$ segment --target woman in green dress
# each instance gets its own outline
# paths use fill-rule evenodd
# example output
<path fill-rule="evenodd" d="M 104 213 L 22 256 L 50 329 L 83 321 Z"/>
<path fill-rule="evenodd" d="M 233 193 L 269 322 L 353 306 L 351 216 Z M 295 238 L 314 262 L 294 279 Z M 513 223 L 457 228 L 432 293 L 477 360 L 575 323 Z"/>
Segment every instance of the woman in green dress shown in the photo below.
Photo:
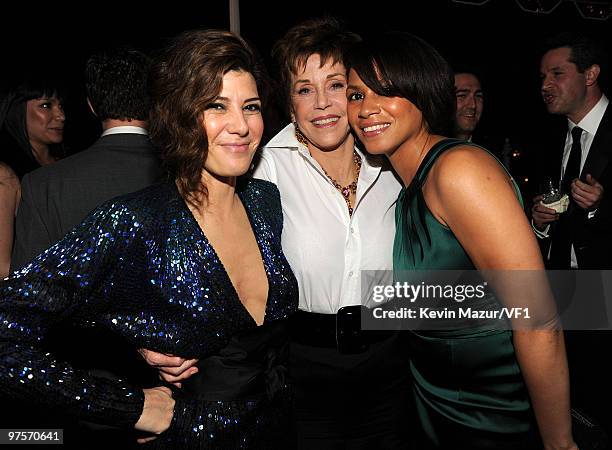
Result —
<path fill-rule="evenodd" d="M 455 101 L 452 70 L 436 50 L 419 38 L 406 33 L 387 33 L 357 44 L 348 61 L 349 75 L 347 94 L 349 123 L 369 153 L 386 155 L 405 185 L 398 198 L 394 252 L 394 270 L 457 270 L 472 269 L 501 271 L 520 270 L 528 276 L 542 272 L 543 265 L 538 246 L 523 211 L 516 185 L 498 161 L 485 150 L 469 143 L 443 137 L 452 119 Z M 562 331 L 558 328 L 552 299 L 544 294 L 531 304 L 536 312 L 545 311 L 531 329 L 512 324 L 515 329 L 483 326 L 441 330 L 413 330 L 407 333 L 414 381 L 414 397 L 423 432 L 423 443 L 418 447 L 486 449 L 517 448 L 576 449 L 571 430 L 568 372 Z M 520 294 L 548 293 L 547 285 L 535 283 L 532 292 Z M 501 298 L 505 305 L 517 299 Z"/>

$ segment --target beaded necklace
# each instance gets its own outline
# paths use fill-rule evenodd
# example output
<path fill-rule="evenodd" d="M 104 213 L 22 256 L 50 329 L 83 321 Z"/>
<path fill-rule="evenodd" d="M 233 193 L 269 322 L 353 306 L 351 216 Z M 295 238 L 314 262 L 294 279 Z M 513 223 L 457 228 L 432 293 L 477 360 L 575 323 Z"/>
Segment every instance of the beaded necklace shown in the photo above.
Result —
<path fill-rule="evenodd" d="M 334 179 L 329 175 L 325 169 L 323 169 L 326 175 L 336 189 L 340 192 L 346 203 L 348 208 L 349 216 L 352 216 L 353 210 L 354 209 L 352 203 L 350 199 L 351 193 L 356 195 L 358 178 L 362 162 L 360 155 L 354 150 L 353 160 L 355 171 L 355 177 L 353 181 L 348 185 L 343 187 Z"/>

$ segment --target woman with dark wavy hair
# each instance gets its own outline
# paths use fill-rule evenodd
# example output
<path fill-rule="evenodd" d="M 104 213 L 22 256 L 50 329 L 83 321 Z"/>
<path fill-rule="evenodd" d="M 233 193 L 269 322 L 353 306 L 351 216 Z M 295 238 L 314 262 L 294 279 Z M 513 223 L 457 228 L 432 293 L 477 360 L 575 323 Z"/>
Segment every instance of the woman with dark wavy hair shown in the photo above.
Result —
<path fill-rule="evenodd" d="M 285 319 L 297 308 L 297 283 L 281 250 L 282 217 L 279 194 L 273 183 L 239 179 L 249 168 L 263 132 L 260 89 L 264 81 L 263 72 L 254 52 L 242 39 L 226 31 L 187 31 L 176 38 L 157 60 L 151 75 L 153 108 L 150 135 L 160 149 L 170 181 L 109 201 L 94 211 L 68 235 L 0 285 L 0 388 L 3 394 L 71 412 L 84 420 L 139 430 L 148 434 L 140 439 L 156 448 L 283 448 L 290 399 L 285 373 L 287 342 Z M 64 322 L 109 328 L 124 338 L 127 345 L 199 360 L 197 373 L 174 392 L 164 386 L 147 388 L 122 381 L 101 379 L 45 352 L 39 344 L 46 334 Z"/>

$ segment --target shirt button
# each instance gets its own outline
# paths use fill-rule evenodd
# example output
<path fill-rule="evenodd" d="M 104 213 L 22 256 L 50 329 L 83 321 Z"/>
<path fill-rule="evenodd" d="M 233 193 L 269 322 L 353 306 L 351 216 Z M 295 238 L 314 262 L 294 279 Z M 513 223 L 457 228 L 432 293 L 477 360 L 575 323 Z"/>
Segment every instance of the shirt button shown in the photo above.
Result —
<path fill-rule="evenodd" d="M 351 271 L 348 273 L 348 277 L 352 277 L 354 273 L 355 272 Z"/>
<path fill-rule="evenodd" d="M 354 229 L 352 226 L 350 229 L 351 234 L 354 234 Z"/>

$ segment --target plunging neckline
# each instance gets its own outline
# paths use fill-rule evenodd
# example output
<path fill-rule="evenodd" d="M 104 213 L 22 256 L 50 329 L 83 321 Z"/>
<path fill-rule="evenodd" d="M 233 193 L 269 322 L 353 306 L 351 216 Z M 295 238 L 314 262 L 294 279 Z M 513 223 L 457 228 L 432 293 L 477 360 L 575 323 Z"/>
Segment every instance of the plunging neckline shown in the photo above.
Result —
<path fill-rule="evenodd" d="M 233 295 L 231 296 L 238 305 L 239 309 L 241 309 L 255 326 L 259 327 L 264 325 L 268 316 L 268 308 L 270 304 L 270 300 L 272 285 L 269 272 L 269 268 L 263 256 L 264 254 L 262 247 L 263 243 L 255 232 L 252 214 L 249 206 L 242 196 L 242 192 L 236 189 L 236 193 L 244 209 L 248 219 L 250 227 L 256 242 L 268 284 L 268 290 L 264 310 L 263 320 L 260 326 L 254 317 L 248 310 L 238 294 L 236 288 L 219 255 L 212 244 L 208 239 L 198 222 L 195 216 L 178 190 L 174 182 L 173 184 L 184 207 L 190 215 L 192 221 L 199 232 L 206 246 L 209 247 L 214 258 L 221 268 L 226 282 L 230 287 Z M 247 189 L 246 185 L 243 189 Z"/>

